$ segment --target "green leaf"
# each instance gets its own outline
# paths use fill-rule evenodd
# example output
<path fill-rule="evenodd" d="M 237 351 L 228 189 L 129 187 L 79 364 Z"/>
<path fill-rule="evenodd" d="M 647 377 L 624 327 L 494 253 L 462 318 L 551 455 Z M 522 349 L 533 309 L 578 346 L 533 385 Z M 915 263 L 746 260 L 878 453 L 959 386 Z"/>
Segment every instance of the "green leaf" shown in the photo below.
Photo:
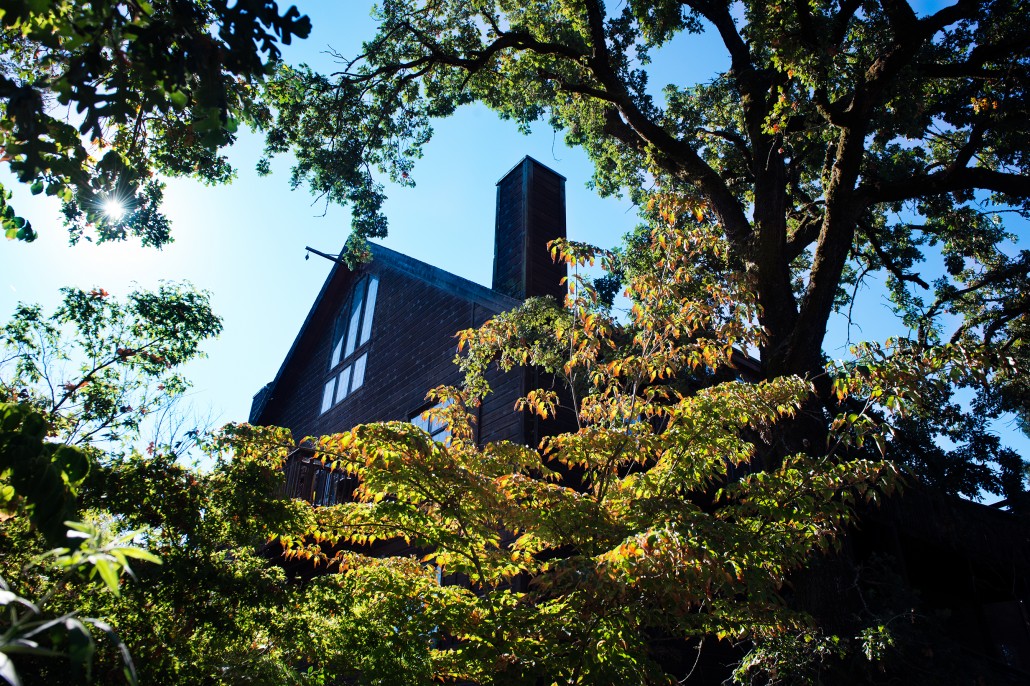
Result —
<path fill-rule="evenodd" d="M 139 559 L 160 565 L 162 561 L 160 557 L 153 553 L 144 549 L 136 547 L 126 547 L 114 549 L 119 553 L 129 558 Z"/>
<path fill-rule="evenodd" d="M 68 480 L 73 483 L 77 483 L 86 477 L 89 471 L 90 465 L 89 461 L 84 452 L 75 448 L 68 446 L 62 446 L 57 449 L 54 456 L 54 460 L 64 472 Z"/>
<path fill-rule="evenodd" d="M 169 93 L 168 96 L 169 100 L 174 108 L 180 110 L 184 109 L 188 103 L 188 96 L 180 90 L 176 90 Z"/>
<path fill-rule="evenodd" d="M 874 433 L 873 437 L 876 444 L 882 457 L 886 457 L 886 443 L 884 435 L 880 433 Z"/>
<path fill-rule="evenodd" d="M 84 672 L 87 682 L 90 678 L 91 667 L 95 649 L 95 643 L 89 631 L 81 621 L 73 617 L 65 618 L 64 627 L 67 633 L 68 647 L 68 656 L 72 663 Z"/>
<path fill-rule="evenodd" d="M 100 557 L 95 562 L 95 568 L 105 584 L 116 596 L 120 595 L 118 572 L 110 560 Z"/>
<path fill-rule="evenodd" d="M 71 531 L 67 532 L 69 537 L 80 538 L 88 538 L 96 535 L 96 529 L 92 525 L 83 522 L 69 521 L 65 521 L 64 523 Z"/>

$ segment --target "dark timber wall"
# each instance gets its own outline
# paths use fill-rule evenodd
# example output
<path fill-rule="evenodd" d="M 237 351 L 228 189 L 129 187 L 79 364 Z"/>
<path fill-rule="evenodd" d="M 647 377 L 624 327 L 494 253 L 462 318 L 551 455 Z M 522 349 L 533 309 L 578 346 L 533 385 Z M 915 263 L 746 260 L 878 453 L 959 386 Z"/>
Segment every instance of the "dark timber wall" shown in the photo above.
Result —
<path fill-rule="evenodd" d="M 251 422 L 289 427 L 297 439 L 345 431 L 360 423 L 395 420 L 406 421 L 427 406 L 426 392 L 439 385 L 460 385 L 461 380 L 455 359 L 457 331 L 481 325 L 493 315 L 512 308 L 527 297 L 549 295 L 562 300 L 566 287 L 561 283 L 567 272 L 564 264 L 556 264 L 550 256 L 546 243 L 566 235 L 564 177 L 527 156 L 498 182 L 493 287 L 489 289 L 380 246 L 373 246 L 374 261 L 354 272 L 341 266 L 334 270 L 276 380 L 255 395 Z M 331 374 L 329 364 L 335 320 L 347 304 L 355 285 L 366 273 L 378 276 L 379 285 L 363 385 L 323 414 L 321 408 L 323 389 Z M 532 370 L 516 369 L 506 374 L 495 370 L 489 378 L 493 391 L 478 409 L 477 440 L 482 443 L 503 440 L 535 445 L 541 435 L 558 430 L 560 426 L 544 427 L 513 409 L 517 398 L 529 390 L 527 383 L 550 385 Z"/>
<path fill-rule="evenodd" d="M 565 288 L 560 282 L 568 273 L 564 264 L 557 264 L 552 260 L 546 244 L 553 239 L 566 237 L 566 229 L 564 177 L 527 156 L 498 182 L 493 281 L 493 289 L 519 300 L 534 296 L 552 295 L 560 301 L 564 298 Z"/>
<path fill-rule="evenodd" d="M 255 418 L 259 423 L 287 426 L 297 438 L 340 432 L 366 422 L 395 420 L 406 421 L 426 406 L 425 393 L 439 385 L 459 385 L 461 380 L 457 366 L 453 362 L 456 352 L 456 331 L 477 326 L 504 308 L 481 303 L 442 285 L 436 286 L 380 260 L 355 273 L 339 268 L 310 323 L 259 417 Z M 364 384 L 325 413 L 320 413 L 323 387 L 330 376 L 329 363 L 333 323 L 340 309 L 346 306 L 353 284 L 368 271 L 380 278 Z M 491 381 L 494 391 L 478 409 L 478 441 L 523 440 L 522 418 L 513 410 L 516 398 L 522 393 L 523 376 L 517 369 L 509 373 L 492 373 Z"/>

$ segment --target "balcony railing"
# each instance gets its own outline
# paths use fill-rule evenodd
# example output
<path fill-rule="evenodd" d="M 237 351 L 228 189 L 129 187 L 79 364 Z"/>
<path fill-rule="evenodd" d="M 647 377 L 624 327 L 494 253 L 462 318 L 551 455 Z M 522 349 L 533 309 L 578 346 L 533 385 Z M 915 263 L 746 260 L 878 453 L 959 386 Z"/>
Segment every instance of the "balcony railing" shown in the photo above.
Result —
<path fill-rule="evenodd" d="M 328 506 L 350 501 L 358 482 L 356 477 L 338 469 L 333 469 L 319 460 L 314 459 L 309 451 L 299 450 L 289 456 L 283 469 L 286 481 L 280 492 L 283 497 L 304 499 L 316 506 Z"/>

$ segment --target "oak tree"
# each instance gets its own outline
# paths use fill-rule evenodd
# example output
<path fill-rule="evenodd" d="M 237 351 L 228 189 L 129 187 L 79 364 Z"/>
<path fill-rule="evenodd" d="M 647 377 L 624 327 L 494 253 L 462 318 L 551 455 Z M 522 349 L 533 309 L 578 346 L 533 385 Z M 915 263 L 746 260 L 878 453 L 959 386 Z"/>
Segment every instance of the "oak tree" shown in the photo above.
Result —
<path fill-rule="evenodd" d="M 595 184 L 605 194 L 625 190 L 642 201 L 652 180 L 663 190 L 694 199 L 706 218 L 717 223 L 730 249 L 727 268 L 745 276 L 757 297 L 768 338 L 761 355 L 768 376 L 821 370 L 822 341 L 835 300 L 866 271 L 883 271 L 908 324 L 925 338 L 941 333 L 939 315 L 946 310 L 961 317 L 947 334 L 1007 342 L 1007 326 L 1026 312 L 1019 288 L 1029 268 L 1024 254 L 1013 250 L 1004 216 L 1029 212 L 1025 120 L 1030 36 L 1023 20 L 1028 8 L 1019 0 L 962 0 L 921 16 L 906 2 L 729 3 L 716 1 L 632 2 L 609 8 L 598 0 L 511 5 L 504 3 L 424 3 L 398 0 L 378 8 L 379 30 L 360 54 L 331 76 L 287 68 L 277 77 L 279 122 L 269 139 L 273 149 L 288 142 L 298 149 L 297 175 L 338 199 L 375 197 L 374 180 L 364 169 L 375 163 L 397 180 L 406 179 L 430 132 L 430 121 L 476 100 L 525 125 L 541 118 L 566 133 L 567 142 L 584 147 L 596 164 Z M 668 84 L 659 100 L 649 88 L 647 68 L 650 52 L 703 31 L 718 33 L 730 58 L 730 68 L 706 84 Z M 927 255 L 940 258 L 945 269 L 930 277 L 920 264 Z"/>
<path fill-rule="evenodd" d="M 1027 286 L 1030 256 L 1020 244 L 1030 207 L 1026 120 L 1030 41 L 1025 0 L 960 0 L 925 10 L 904 0 L 730 3 L 723 0 L 644 0 L 608 5 L 598 0 L 529 3 L 390 0 L 375 10 L 380 25 L 359 54 L 342 60 L 335 74 L 283 66 L 267 91 L 278 118 L 267 134 L 270 155 L 290 149 L 298 156 L 293 177 L 335 201 L 350 202 L 355 216 L 351 258 L 361 254 L 361 238 L 384 235 L 387 221 L 379 214 L 384 190 L 374 170 L 403 185 L 412 183 L 434 119 L 451 115 L 462 105 L 479 101 L 523 127 L 545 120 L 595 162 L 594 185 L 603 194 L 626 192 L 648 215 L 653 195 L 674 196 L 700 221 L 716 227 L 727 248 L 724 258 L 697 266 L 746 283 L 766 336 L 754 347 L 765 379 L 801 374 L 816 381 L 811 407 L 781 432 L 779 457 L 806 445 L 821 451 L 829 418 L 838 410 L 823 349 L 831 316 L 837 310 L 859 325 L 875 315 L 852 306 L 860 289 L 881 278 L 901 331 L 919 348 L 946 343 L 983 346 L 1026 367 L 1022 336 L 1030 303 Z M 1005 410 L 1026 411 L 1018 375 L 1001 372 L 978 388 L 977 423 L 953 394 L 944 394 L 920 430 L 930 441 L 971 446 L 969 459 L 924 454 L 911 462 L 933 464 L 934 479 L 951 491 L 977 498 L 981 491 L 1017 496 L 1024 490 L 1025 463 L 992 441 L 989 420 Z M 650 59 L 705 59 L 691 51 L 692 40 L 703 31 L 719 37 L 730 67 L 705 83 L 652 84 Z"/>

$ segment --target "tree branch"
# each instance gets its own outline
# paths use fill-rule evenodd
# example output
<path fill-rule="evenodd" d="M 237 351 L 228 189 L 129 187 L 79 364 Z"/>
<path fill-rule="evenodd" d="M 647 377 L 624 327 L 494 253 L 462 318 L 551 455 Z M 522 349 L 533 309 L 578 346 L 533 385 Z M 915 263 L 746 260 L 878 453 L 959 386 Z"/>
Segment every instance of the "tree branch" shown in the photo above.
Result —
<path fill-rule="evenodd" d="M 822 216 L 819 214 L 808 214 L 788 237 L 785 251 L 787 256 L 791 262 L 803 253 L 806 248 L 817 238 L 821 227 L 821 223 Z"/>
<path fill-rule="evenodd" d="M 891 23 L 894 35 L 893 45 L 866 69 L 864 85 L 857 89 L 850 109 L 856 109 L 855 116 L 864 116 L 879 101 L 879 97 L 898 73 L 915 57 L 919 50 L 938 32 L 954 22 L 968 18 L 976 18 L 981 4 L 980 0 L 960 0 L 956 4 L 942 9 L 936 13 L 919 20 L 905 0 L 885 0 L 884 7 Z"/>
<path fill-rule="evenodd" d="M 695 134 L 703 134 L 715 137 L 720 138 L 732 144 L 742 155 L 749 165 L 753 165 L 753 159 L 746 140 L 740 135 L 734 132 L 726 130 L 713 130 L 701 128 L 695 130 Z"/>
<path fill-rule="evenodd" d="M 823 214 L 813 209 L 818 205 L 823 204 L 823 200 L 814 200 L 796 183 L 791 183 L 792 194 L 800 198 L 805 203 L 797 212 L 791 211 L 795 219 L 798 213 L 804 215 L 796 229 L 787 236 L 786 253 L 791 262 L 799 256 L 818 236 L 823 218 Z"/>
<path fill-rule="evenodd" d="M 684 4 L 699 13 L 715 26 L 731 56 L 731 70 L 738 80 L 747 80 L 755 71 L 749 48 L 740 35 L 729 11 L 729 3 L 722 4 L 708 0 L 685 0 Z"/>
<path fill-rule="evenodd" d="M 831 45 L 838 45 L 843 41 L 847 34 L 849 23 L 862 4 L 862 0 L 844 0 L 840 4 L 840 11 L 833 17 L 831 33 Z"/>
<path fill-rule="evenodd" d="M 923 288 L 929 290 L 930 286 L 922 278 L 915 274 L 910 274 L 903 271 L 893 260 L 887 253 L 876 236 L 873 228 L 864 224 L 859 224 L 862 232 L 869 242 L 874 252 L 884 267 L 889 272 L 898 280 L 904 282 L 912 282 L 917 284 Z"/>
<path fill-rule="evenodd" d="M 676 138 L 648 117 L 632 99 L 623 81 L 616 72 L 606 39 L 603 9 L 597 0 L 585 0 L 592 47 L 588 62 L 591 71 L 608 93 L 625 123 L 646 145 L 654 148 L 660 163 L 673 176 L 697 185 L 711 203 L 730 241 L 738 250 L 743 248 L 751 233 L 751 226 L 744 209 L 719 174 L 700 158 L 696 151 L 683 141 Z"/>
<path fill-rule="evenodd" d="M 985 345 L 991 344 L 996 333 L 1004 326 L 1010 322 L 1030 312 L 1030 297 L 1025 296 L 1014 302 L 1002 307 L 1000 311 L 992 312 L 992 316 L 991 321 L 984 330 L 983 341 Z"/>
<path fill-rule="evenodd" d="M 519 31 L 501 33 L 497 38 L 480 50 L 475 50 L 464 56 L 454 54 L 446 51 L 433 39 L 409 23 L 404 23 L 402 27 L 416 37 L 419 43 L 428 53 L 410 61 L 389 63 L 364 73 L 351 72 L 350 67 L 339 75 L 353 82 L 374 80 L 385 75 L 393 75 L 410 69 L 440 65 L 460 68 L 473 73 L 480 71 L 496 54 L 506 49 L 514 49 L 520 51 L 531 51 L 537 54 L 557 55 L 576 60 L 587 57 L 587 53 L 565 43 L 554 43 L 536 40 L 530 33 Z"/>
<path fill-rule="evenodd" d="M 961 297 L 986 287 L 994 285 L 1014 276 L 1027 275 L 1030 271 L 1030 263 L 1022 261 L 1001 270 L 989 273 L 973 284 L 964 288 L 955 290 L 942 297 L 938 297 L 930 308 L 923 315 L 924 320 L 934 317 L 944 305 L 954 301 Z"/>
<path fill-rule="evenodd" d="M 837 286 L 853 245 L 858 213 L 854 192 L 865 148 L 863 127 L 852 130 L 846 129 L 841 131 L 836 155 L 825 194 L 826 204 L 806 291 L 786 349 L 775 351 L 776 361 L 793 373 L 806 373 L 819 366 L 819 357 L 828 319 L 831 312 Z"/>
<path fill-rule="evenodd" d="M 986 190 L 1020 198 L 1030 197 L 1030 177 L 1020 174 L 1001 172 L 981 167 L 966 167 L 956 168 L 952 166 L 936 173 L 912 176 L 900 181 L 890 183 L 877 180 L 869 180 L 860 185 L 858 192 L 865 204 L 903 201 L 926 196 L 968 190 Z"/>

